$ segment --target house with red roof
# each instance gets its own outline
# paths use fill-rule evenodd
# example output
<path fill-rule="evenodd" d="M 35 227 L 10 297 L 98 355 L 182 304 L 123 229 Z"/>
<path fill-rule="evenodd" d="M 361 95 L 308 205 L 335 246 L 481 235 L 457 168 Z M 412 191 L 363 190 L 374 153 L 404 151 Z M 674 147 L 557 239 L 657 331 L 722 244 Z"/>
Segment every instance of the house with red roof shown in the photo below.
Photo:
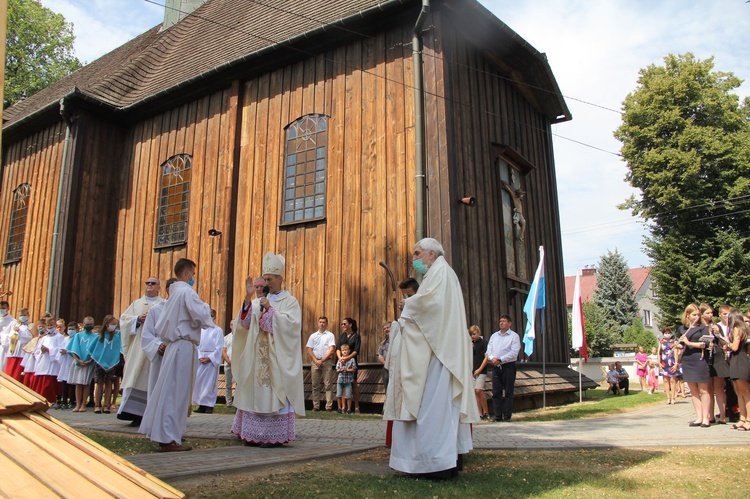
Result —
<path fill-rule="evenodd" d="M 658 337 L 659 333 L 657 322 L 660 311 L 654 300 L 656 295 L 651 277 L 651 269 L 647 267 L 630 268 L 629 273 L 634 285 L 636 302 L 638 303 L 639 315 L 645 328 Z M 581 274 L 581 296 L 583 302 L 591 301 L 597 286 L 597 270 L 593 268 L 584 268 Z M 565 276 L 565 285 L 566 304 L 569 312 L 573 311 L 572 306 L 575 282 L 575 276 Z"/>

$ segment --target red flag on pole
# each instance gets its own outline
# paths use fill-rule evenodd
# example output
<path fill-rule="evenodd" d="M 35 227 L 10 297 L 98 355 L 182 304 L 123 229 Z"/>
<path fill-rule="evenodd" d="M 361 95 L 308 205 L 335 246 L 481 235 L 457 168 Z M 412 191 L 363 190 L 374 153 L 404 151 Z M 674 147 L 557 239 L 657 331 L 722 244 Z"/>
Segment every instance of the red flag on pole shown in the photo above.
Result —
<path fill-rule="evenodd" d="M 585 324 L 582 305 L 582 300 L 580 288 L 580 272 L 577 272 L 574 290 L 572 313 L 572 347 L 579 352 L 580 357 L 587 363 L 588 355 L 585 333 Z"/>

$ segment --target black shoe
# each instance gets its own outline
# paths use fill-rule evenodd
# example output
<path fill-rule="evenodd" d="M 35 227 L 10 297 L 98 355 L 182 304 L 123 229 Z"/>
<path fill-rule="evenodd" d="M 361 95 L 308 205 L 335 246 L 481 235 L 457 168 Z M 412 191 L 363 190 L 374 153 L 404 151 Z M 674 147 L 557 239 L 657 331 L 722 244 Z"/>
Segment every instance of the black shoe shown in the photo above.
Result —
<path fill-rule="evenodd" d="M 501 418 L 495 418 L 494 421 L 497 422 L 503 422 L 503 419 Z"/>
<path fill-rule="evenodd" d="M 702 426 L 702 423 L 698 422 L 690 422 L 688 426 L 691 427 L 698 427 Z"/>
<path fill-rule="evenodd" d="M 205 408 L 204 413 L 208 414 L 212 414 L 214 408 L 209 406 L 208 406 L 206 407 Z"/>
<path fill-rule="evenodd" d="M 202 405 L 198 407 L 194 412 L 199 413 L 205 413 L 205 409 Z"/>

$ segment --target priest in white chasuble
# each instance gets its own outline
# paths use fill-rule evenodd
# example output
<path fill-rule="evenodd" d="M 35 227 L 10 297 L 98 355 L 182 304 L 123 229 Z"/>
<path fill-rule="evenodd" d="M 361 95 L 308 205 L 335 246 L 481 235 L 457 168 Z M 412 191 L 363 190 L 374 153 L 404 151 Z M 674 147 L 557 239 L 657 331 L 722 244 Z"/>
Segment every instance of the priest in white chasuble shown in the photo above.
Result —
<path fill-rule="evenodd" d="M 461 466 L 460 456 L 473 449 L 470 424 L 480 420 L 476 404 L 472 374 L 472 348 L 468 334 L 463 297 L 457 276 L 445 260 L 442 245 L 433 238 L 425 238 L 415 245 L 412 260 L 414 269 L 425 276 L 416 294 L 404 300 L 400 323 L 400 341 L 390 347 L 399 349 L 388 354 L 394 361 L 392 379 L 387 394 L 385 418 L 394 421 L 390 465 L 395 470 L 411 474 L 423 474 L 448 478 L 456 475 Z"/>
<path fill-rule="evenodd" d="M 120 317 L 120 328 L 125 364 L 121 387 L 123 391 L 123 398 L 117 414 L 118 419 L 130 421 L 132 426 L 139 426 L 146 406 L 150 363 L 141 346 L 143 326 L 150 310 L 164 299 L 159 296 L 160 290 L 160 280 L 154 276 L 150 276 L 145 281 L 145 288 L 144 295 L 133 302 Z"/>
<path fill-rule="evenodd" d="M 273 447 L 282 445 L 295 439 L 295 414 L 305 416 L 304 403 L 302 359 L 301 309 L 297 300 L 283 287 L 285 262 L 282 256 L 267 252 L 263 259 L 262 272 L 268 288 L 268 295 L 251 300 L 254 290 L 252 277 L 246 278 L 246 296 L 235 322 L 232 356 L 232 367 L 236 388 L 234 403 L 237 409 L 232 431 L 248 445 L 263 447 Z"/>

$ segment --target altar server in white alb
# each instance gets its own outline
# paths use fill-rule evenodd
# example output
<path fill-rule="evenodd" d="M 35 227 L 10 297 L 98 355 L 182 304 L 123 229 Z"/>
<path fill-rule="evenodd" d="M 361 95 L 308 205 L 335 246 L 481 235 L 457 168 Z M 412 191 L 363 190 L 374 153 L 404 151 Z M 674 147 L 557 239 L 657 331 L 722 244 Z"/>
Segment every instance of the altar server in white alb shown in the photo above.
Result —
<path fill-rule="evenodd" d="M 411 474 L 425 474 L 445 478 L 456 476 L 461 467 L 460 456 L 473 449 L 470 424 L 480 420 L 475 399 L 472 372 L 472 348 L 468 334 L 462 291 L 456 275 L 444 258 L 444 251 L 439 242 L 427 237 L 415 245 L 412 260 L 414 269 L 425 276 L 416 294 L 403 300 L 400 341 L 391 345 L 391 357 L 398 360 L 391 368 L 391 384 L 386 394 L 388 410 L 384 418 L 394 420 L 390 467 L 398 471 Z"/>
<path fill-rule="evenodd" d="M 252 277 L 246 278 L 246 296 L 235 322 L 232 356 L 232 366 L 236 387 L 234 403 L 237 409 L 232 429 L 247 445 L 265 447 L 280 446 L 295 439 L 295 413 L 301 416 L 305 415 L 302 368 L 301 308 L 298 302 L 287 290 L 283 289 L 285 265 L 283 257 L 269 252 L 263 257 L 262 272 L 270 294 L 251 300 L 254 290 Z"/>
<path fill-rule="evenodd" d="M 173 277 L 166 281 L 166 289 L 167 299 L 160 301 L 149 310 L 142 328 L 141 335 L 141 347 L 146 357 L 150 363 L 148 379 L 148 394 L 153 393 L 159 374 L 166 346 L 156 332 L 156 326 L 166 303 L 169 297 L 169 289 L 171 285 L 178 281 Z"/>
<path fill-rule="evenodd" d="M 174 271 L 177 281 L 170 286 L 168 299 L 155 328 L 162 341 L 166 346 L 159 376 L 153 391 L 149 396 L 146 408 L 139 431 L 158 444 L 160 452 L 187 451 L 193 447 L 181 445 L 190 408 L 193 385 L 198 364 L 196 348 L 200 341 L 201 327 L 214 325 L 210 315 L 210 306 L 202 301 L 192 287 L 195 281 L 196 264 L 190 260 L 181 257 L 175 264 Z"/>
<path fill-rule="evenodd" d="M 203 328 L 197 354 L 199 362 L 192 397 L 192 404 L 199 406 L 196 412 L 212 414 L 218 394 L 218 381 L 219 367 L 221 362 L 224 343 L 224 336 L 221 328 L 215 325 Z M 211 314 L 212 319 L 216 319 L 216 311 L 212 309 Z"/>
<path fill-rule="evenodd" d="M 0 371 L 5 371 L 7 356 L 10 349 L 10 332 L 11 334 L 10 326 L 15 320 L 10 313 L 10 306 L 8 301 L 2 300 L 0 303 Z"/>
<path fill-rule="evenodd" d="M 125 361 L 124 372 L 121 385 L 123 392 L 122 401 L 118 411 L 117 418 L 122 420 L 131 421 L 131 426 L 139 426 L 146 406 L 150 363 L 141 346 L 143 325 L 151 308 L 152 308 L 164 299 L 159 296 L 160 288 L 160 282 L 158 278 L 151 276 L 145 280 L 145 288 L 144 295 L 133 302 L 120 317 L 120 327 L 122 344 Z"/>

